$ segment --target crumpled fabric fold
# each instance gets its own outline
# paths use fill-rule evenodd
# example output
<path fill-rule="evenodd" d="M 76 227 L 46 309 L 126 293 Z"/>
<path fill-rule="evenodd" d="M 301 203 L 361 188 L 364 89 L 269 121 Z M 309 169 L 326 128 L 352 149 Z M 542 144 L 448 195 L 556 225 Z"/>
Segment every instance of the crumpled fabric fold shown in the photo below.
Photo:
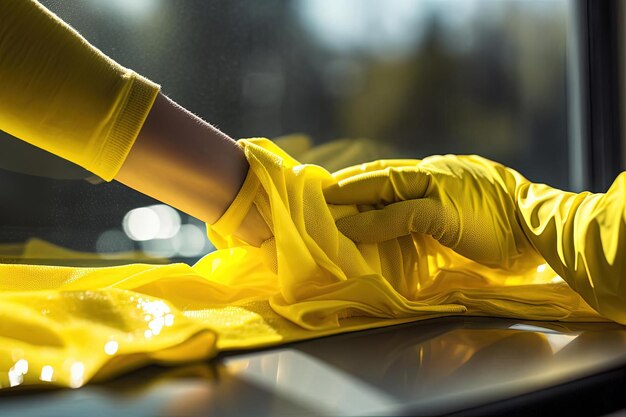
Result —
<path fill-rule="evenodd" d="M 230 208 L 217 223 L 208 227 L 209 236 L 218 249 L 191 267 L 183 264 L 157 265 L 136 264 L 104 268 L 76 268 L 24 265 L 0 265 L 0 386 L 51 384 L 76 388 L 93 379 L 106 378 L 149 362 L 172 364 L 209 358 L 219 351 L 257 348 L 322 336 L 442 316 L 466 314 L 544 320 L 585 321 L 605 321 L 545 265 L 523 271 L 499 270 L 472 262 L 425 235 L 385 242 L 356 244 L 338 231 L 335 221 L 364 209 L 354 204 L 328 205 L 322 191 L 336 181 L 328 171 L 316 165 L 302 165 L 267 139 L 240 140 L 251 167 L 246 182 Z M 274 238 L 255 248 L 233 234 L 253 203 L 273 230 Z"/>

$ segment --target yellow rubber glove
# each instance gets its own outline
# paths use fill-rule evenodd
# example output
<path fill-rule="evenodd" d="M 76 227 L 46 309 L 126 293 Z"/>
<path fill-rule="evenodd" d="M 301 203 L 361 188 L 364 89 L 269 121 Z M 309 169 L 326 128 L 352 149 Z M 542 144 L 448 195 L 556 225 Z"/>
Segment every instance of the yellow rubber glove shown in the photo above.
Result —
<path fill-rule="evenodd" d="M 240 192 L 228 210 L 217 223 L 209 226 L 209 236 L 218 249 L 230 250 L 237 247 L 250 247 L 234 233 L 251 206 L 255 206 L 265 219 L 275 237 L 254 250 L 257 261 L 276 281 L 279 292 L 271 296 L 269 303 L 273 311 L 294 323 L 311 330 L 329 329 L 338 325 L 347 317 L 415 317 L 439 313 L 459 314 L 465 311 L 469 314 L 549 320 L 597 320 L 597 314 L 560 280 L 560 284 L 554 282 L 555 275 L 527 242 L 518 250 L 530 252 L 535 256 L 516 255 L 509 270 L 482 265 L 467 258 L 442 245 L 430 236 L 419 234 L 401 236 L 396 239 L 370 243 L 354 242 L 339 231 L 336 221 L 359 213 L 359 209 L 372 209 L 356 205 L 372 198 L 364 194 L 350 193 L 343 204 L 328 204 L 322 190 L 331 190 L 344 171 L 334 176 L 318 166 L 301 164 L 273 143 L 263 139 L 239 140 L 250 164 L 250 171 Z M 354 231 L 365 230 L 369 227 L 367 222 L 355 221 Z M 395 161 L 396 165 L 405 165 L 412 161 Z M 379 232 L 386 233 L 388 228 L 383 225 Z M 391 164 L 383 161 L 378 167 Z M 367 186 L 363 193 L 373 191 Z M 368 166 L 375 171 L 376 163 Z"/>
<path fill-rule="evenodd" d="M 324 191 L 329 203 L 342 204 L 349 201 L 374 207 L 362 207 L 365 211 L 357 215 L 340 219 L 337 224 L 345 235 L 358 242 L 380 242 L 415 233 L 431 235 L 442 244 L 463 256 L 487 266 L 519 271 L 525 268 L 535 267 L 543 261 L 525 235 L 516 217 L 515 191 L 518 186 L 529 182 L 518 173 L 501 165 L 477 156 L 460 156 L 449 155 L 429 157 L 423 160 L 398 160 L 380 161 L 345 169 L 334 174 L 340 182 Z M 381 205 L 386 207 L 382 210 L 370 210 Z"/>
<path fill-rule="evenodd" d="M 606 194 L 569 193 L 541 184 L 531 183 L 514 170 L 477 156 L 448 156 L 432 156 L 421 161 L 386 161 L 349 168 L 336 174 L 340 182 L 324 191 L 328 201 L 334 203 L 357 199 L 363 204 L 384 205 L 383 210 L 370 210 L 338 220 L 338 227 L 347 236 L 358 242 L 382 241 L 413 233 L 429 234 L 461 255 L 486 265 L 519 271 L 543 263 L 542 258 L 601 315 L 617 322 L 626 323 L 626 282 L 620 278 L 626 269 L 625 245 L 626 237 L 625 213 L 626 195 L 626 172 L 620 175 Z"/>

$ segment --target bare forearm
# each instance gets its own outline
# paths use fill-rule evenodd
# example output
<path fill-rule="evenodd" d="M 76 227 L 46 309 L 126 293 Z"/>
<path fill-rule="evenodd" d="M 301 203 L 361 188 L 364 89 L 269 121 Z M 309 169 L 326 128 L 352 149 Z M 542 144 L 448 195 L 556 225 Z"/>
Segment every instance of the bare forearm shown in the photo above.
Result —
<path fill-rule="evenodd" d="M 181 210 L 210 223 L 215 222 L 226 209 L 243 183 L 248 167 L 243 153 L 232 139 L 184 109 L 160 93 L 138 137 L 125 162 L 115 178 L 122 183 L 164 202 L 171 203 Z"/>
<path fill-rule="evenodd" d="M 234 199 L 243 184 L 249 166 L 243 152 L 237 145 L 235 141 L 205 121 L 192 114 L 163 95 L 159 94 L 134 145 L 116 177 L 117 180 L 132 188 L 166 203 L 208 223 L 215 223 Z M 256 210 L 253 210 L 242 226 L 241 233 L 254 243 L 259 243 L 272 235 Z"/>

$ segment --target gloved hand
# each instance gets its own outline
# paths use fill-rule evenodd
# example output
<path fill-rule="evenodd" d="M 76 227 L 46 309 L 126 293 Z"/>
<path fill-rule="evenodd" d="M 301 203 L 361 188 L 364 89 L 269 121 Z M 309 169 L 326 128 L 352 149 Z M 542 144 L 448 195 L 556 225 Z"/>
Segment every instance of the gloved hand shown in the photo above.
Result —
<path fill-rule="evenodd" d="M 508 268 L 517 272 L 547 262 L 588 304 L 605 317 L 626 325 L 626 281 L 623 277 L 626 269 L 626 174 L 620 174 L 606 194 L 574 193 L 558 190 L 543 184 L 533 184 L 513 170 L 477 156 L 449 156 L 428 157 L 422 161 L 381 161 L 349 168 L 334 174 L 339 182 L 324 191 L 329 203 L 356 202 L 375 206 L 362 207 L 363 212 L 337 220 L 338 228 L 347 236 L 358 242 L 377 242 L 412 233 L 429 234 L 461 255 L 488 266 Z"/>
<path fill-rule="evenodd" d="M 358 214 L 340 219 L 337 224 L 342 233 L 357 242 L 380 242 L 415 233 L 431 235 L 441 243 L 464 257 L 494 268 L 515 269 L 535 267 L 543 261 L 526 236 L 517 219 L 516 200 L 516 188 L 529 182 L 518 173 L 499 164 L 477 156 L 461 156 L 448 155 L 430 157 L 423 160 L 400 160 L 380 161 L 345 169 L 336 173 L 338 183 L 326 189 L 324 193 L 329 203 L 342 204 L 349 202 L 374 206 Z M 371 210 L 376 207 L 383 209 Z"/>

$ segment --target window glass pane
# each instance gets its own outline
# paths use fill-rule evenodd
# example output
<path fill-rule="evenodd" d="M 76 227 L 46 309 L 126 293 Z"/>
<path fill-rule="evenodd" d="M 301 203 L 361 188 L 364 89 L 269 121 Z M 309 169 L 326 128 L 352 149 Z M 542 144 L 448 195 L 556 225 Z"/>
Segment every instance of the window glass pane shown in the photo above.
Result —
<path fill-rule="evenodd" d="M 332 0 L 262 1 L 68 0 L 61 2 L 48 0 L 42 2 L 112 58 L 161 84 L 166 94 L 235 138 L 255 136 L 275 137 L 296 132 L 310 135 L 315 146 L 341 138 L 367 139 L 358 155 L 335 154 L 326 164 L 335 170 L 345 163 L 384 157 L 417 158 L 440 153 L 476 153 L 512 166 L 532 180 L 568 187 L 566 79 L 566 17 L 571 4 L 564 0 L 542 1 L 450 0 Z M 27 153 L 27 146 L 2 136 L 0 144 L 14 148 L 15 157 L 1 163 L 3 226 L 0 241 L 14 244 L 36 237 L 63 247 L 90 252 L 143 250 L 163 261 L 167 258 L 190 262 L 211 249 L 200 222 L 162 207 L 139 212 L 145 224 L 136 223 L 134 233 L 128 229 L 133 209 L 159 204 L 114 182 L 95 185 L 81 179 L 89 174 L 68 164 Z M 155 222 L 175 224 L 169 234 L 155 231 Z M 1 257 L 6 260 L 19 250 L 8 248 Z M 67 179 L 24 175 L 20 171 Z M 196 242 L 182 249 L 183 242 Z M 82 263 L 99 263 L 91 258 Z"/>

